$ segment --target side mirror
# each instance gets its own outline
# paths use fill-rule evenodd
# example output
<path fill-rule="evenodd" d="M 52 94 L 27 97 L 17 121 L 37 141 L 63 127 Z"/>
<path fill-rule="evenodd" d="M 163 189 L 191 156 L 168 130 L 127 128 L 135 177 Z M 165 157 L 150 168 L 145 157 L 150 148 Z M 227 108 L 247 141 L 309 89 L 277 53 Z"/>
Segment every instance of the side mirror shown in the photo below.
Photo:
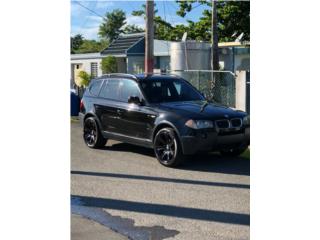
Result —
<path fill-rule="evenodd" d="M 130 96 L 128 99 L 128 103 L 132 103 L 138 105 L 142 105 L 142 102 L 138 96 Z"/>

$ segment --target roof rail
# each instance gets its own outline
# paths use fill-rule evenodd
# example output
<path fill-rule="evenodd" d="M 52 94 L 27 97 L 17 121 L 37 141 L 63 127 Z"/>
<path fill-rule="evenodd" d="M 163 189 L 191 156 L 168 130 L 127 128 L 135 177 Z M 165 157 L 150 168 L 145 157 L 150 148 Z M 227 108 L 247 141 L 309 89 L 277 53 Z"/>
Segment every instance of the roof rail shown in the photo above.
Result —
<path fill-rule="evenodd" d="M 128 77 L 136 79 L 134 80 L 138 80 L 138 79 L 135 75 L 131 74 L 121 73 L 112 73 L 108 74 L 104 74 L 100 77 L 113 77 L 111 76 L 120 77 Z"/>

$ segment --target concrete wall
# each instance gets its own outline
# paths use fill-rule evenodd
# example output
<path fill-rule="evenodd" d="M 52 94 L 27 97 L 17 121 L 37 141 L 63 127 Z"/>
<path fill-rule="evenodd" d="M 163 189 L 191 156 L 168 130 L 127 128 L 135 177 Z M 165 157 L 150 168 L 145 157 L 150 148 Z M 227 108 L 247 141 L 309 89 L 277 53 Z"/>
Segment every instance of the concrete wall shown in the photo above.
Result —
<path fill-rule="evenodd" d="M 222 65 L 223 70 L 230 71 L 234 72 L 233 71 L 233 57 L 232 48 L 228 47 L 224 47 L 226 48 L 220 48 L 219 51 L 219 63 L 221 67 Z"/>
<path fill-rule="evenodd" d="M 71 78 L 74 78 L 74 72 L 76 68 L 77 65 L 79 65 L 80 69 L 85 71 L 90 74 L 91 74 L 91 63 L 97 63 L 98 69 L 98 76 L 100 76 L 102 75 L 101 64 L 101 59 L 83 59 L 79 60 L 71 60 Z M 73 72 L 72 70 L 73 68 Z"/>
<path fill-rule="evenodd" d="M 206 43 L 190 41 L 185 42 L 177 42 L 171 43 L 170 48 L 170 58 L 171 56 L 170 64 L 172 70 L 207 70 L 211 68 L 210 61 L 211 57 L 210 56 L 210 44 Z"/>
<path fill-rule="evenodd" d="M 242 110 L 243 111 L 250 112 L 250 86 L 248 82 L 250 81 L 249 78 L 249 72 L 243 71 L 236 71 L 236 84 L 235 82 L 236 90 L 236 109 Z"/>
<path fill-rule="evenodd" d="M 235 47 L 234 51 L 232 47 L 222 47 L 224 48 L 220 48 L 219 61 L 221 66 L 222 65 L 223 66 L 223 70 L 232 71 L 232 72 L 244 70 L 245 71 L 250 71 L 250 55 L 249 48 L 239 47 Z"/>
<path fill-rule="evenodd" d="M 246 71 L 250 71 L 250 54 L 243 54 L 239 55 L 235 55 L 235 64 L 234 69 L 235 71 L 239 71 L 243 70 Z"/>
<path fill-rule="evenodd" d="M 166 69 L 166 70 L 170 69 L 170 56 L 160 56 L 159 58 L 160 62 L 159 67 L 161 69 Z"/>

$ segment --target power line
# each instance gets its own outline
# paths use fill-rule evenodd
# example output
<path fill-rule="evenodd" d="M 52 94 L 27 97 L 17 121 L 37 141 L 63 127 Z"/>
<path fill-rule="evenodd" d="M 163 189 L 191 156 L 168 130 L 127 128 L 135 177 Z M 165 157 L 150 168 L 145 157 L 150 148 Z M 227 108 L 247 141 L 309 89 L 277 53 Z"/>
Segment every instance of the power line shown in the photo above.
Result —
<path fill-rule="evenodd" d="M 74 1 L 75 3 L 89 11 L 97 16 L 98 16 L 104 19 L 104 16 L 101 15 L 89 8 L 83 5 L 79 2 L 78 1 Z"/>
<path fill-rule="evenodd" d="M 86 16 L 85 20 L 81 26 L 82 29 L 84 26 L 85 26 L 89 19 L 89 16 Z M 97 4 L 97 0 L 95 2 L 94 0 L 94 4 L 93 8 L 94 10 Z M 90 1 L 90 3 L 91 3 L 91 2 Z"/>

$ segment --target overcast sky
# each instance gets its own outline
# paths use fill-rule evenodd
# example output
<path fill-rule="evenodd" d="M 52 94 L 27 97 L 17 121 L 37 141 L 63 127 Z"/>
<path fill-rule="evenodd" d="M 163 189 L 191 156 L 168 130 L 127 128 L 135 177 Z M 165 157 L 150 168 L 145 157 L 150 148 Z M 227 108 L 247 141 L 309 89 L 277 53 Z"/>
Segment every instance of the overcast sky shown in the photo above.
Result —
<path fill-rule="evenodd" d="M 87 39 L 98 39 L 98 29 L 102 19 L 98 15 L 104 16 L 106 12 L 110 12 L 115 9 L 119 9 L 123 10 L 126 14 L 128 24 L 135 24 L 143 28 L 144 28 L 144 19 L 141 17 L 132 16 L 131 13 L 134 10 L 140 10 L 142 5 L 146 1 L 126 1 L 122 0 L 114 1 L 88 0 L 86 1 L 71 1 L 71 36 L 74 36 L 76 34 L 81 34 Z M 158 14 L 165 20 L 173 25 L 186 23 L 188 19 L 189 20 L 197 21 L 201 17 L 203 9 L 208 7 L 206 6 L 200 6 L 195 8 L 192 12 L 188 14 L 183 18 L 176 15 L 176 11 L 178 10 L 178 4 L 174 1 L 161 1 L 157 0 L 159 1 L 155 1 Z M 94 13 L 86 9 L 85 7 L 90 9 L 96 13 Z M 79 2 L 83 6 L 78 5 Z"/>

